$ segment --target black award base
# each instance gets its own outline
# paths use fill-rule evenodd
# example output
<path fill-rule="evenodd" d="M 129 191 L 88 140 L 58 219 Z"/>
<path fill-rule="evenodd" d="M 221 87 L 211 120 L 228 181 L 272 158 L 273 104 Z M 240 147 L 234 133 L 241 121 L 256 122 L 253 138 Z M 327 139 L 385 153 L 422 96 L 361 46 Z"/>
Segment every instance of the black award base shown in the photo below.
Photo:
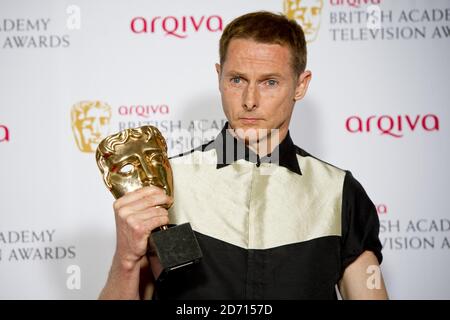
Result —
<path fill-rule="evenodd" d="M 197 263 L 202 259 L 202 253 L 200 247 L 193 231 L 189 223 L 185 223 L 178 225 L 169 225 L 167 229 L 158 230 L 154 230 L 149 237 L 147 254 L 154 277 L 156 281 L 163 281 L 171 271 Z"/>

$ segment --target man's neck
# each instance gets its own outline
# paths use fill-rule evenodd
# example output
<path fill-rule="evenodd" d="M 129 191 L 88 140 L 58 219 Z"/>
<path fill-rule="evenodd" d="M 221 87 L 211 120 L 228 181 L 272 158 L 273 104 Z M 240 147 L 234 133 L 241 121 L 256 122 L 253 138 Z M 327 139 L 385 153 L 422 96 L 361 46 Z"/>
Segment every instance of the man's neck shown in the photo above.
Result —
<path fill-rule="evenodd" d="M 246 139 L 235 132 L 235 130 L 229 125 L 228 129 L 232 136 L 239 140 L 244 142 L 247 147 L 260 157 L 264 157 L 272 153 L 275 148 L 284 140 L 287 135 L 288 130 L 284 131 L 276 129 L 270 130 L 268 128 L 265 134 L 258 135 L 258 138 Z"/>

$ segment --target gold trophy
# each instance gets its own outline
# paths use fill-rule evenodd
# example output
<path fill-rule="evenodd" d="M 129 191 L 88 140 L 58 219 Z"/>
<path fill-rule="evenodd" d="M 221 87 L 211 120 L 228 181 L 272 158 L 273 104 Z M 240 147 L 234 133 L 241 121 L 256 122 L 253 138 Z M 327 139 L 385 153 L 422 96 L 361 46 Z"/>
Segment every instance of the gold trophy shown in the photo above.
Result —
<path fill-rule="evenodd" d="M 153 185 L 164 189 L 167 195 L 173 196 L 173 181 L 172 170 L 167 155 L 167 145 L 159 130 L 152 126 L 144 126 L 134 129 L 127 129 L 109 136 L 102 140 L 98 146 L 96 153 L 97 164 L 102 174 L 104 183 L 116 199 L 127 193 L 146 186 Z M 199 262 L 202 257 L 202 253 L 194 233 L 189 223 L 177 225 L 162 226 L 159 230 L 153 230 L 149 238 L 147 254 L 155 280 L 160 281 L 164 280 L 170 271 Z"/>

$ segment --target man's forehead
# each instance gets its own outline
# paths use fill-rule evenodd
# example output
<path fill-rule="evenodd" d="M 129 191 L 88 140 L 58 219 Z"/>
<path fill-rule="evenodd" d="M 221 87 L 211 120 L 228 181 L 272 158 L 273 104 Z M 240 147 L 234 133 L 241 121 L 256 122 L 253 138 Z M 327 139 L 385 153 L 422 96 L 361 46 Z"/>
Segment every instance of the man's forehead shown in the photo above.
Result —
<path fill-rule="evenodd" d="M 238 59 L 254 59 L 268 61 L 270 62 L 273 57 L 279 55 L 289 55 L 289 47 L 275 43 L 268 43 L 260 42 L 250 39 L 234 39 L 230 41 L 228 49 L 228 54 Z"/>
<path fill-rule="evenodd" d="M 292 58 L 288 47 L 277 44 L 271 44 L 258 42 L 248 39 L 233 39 L 230 43 L 228 48 L 227 57 L 224 63 L 224 67 L 228 73 L 230 71 L 241 72 L 245 72 L 247 67 L 257 67 L 255 70 L 259 73 L 265 73 L 269 74 L 278 72 L 286 67 L 286 63 L 285 62 Z"/>

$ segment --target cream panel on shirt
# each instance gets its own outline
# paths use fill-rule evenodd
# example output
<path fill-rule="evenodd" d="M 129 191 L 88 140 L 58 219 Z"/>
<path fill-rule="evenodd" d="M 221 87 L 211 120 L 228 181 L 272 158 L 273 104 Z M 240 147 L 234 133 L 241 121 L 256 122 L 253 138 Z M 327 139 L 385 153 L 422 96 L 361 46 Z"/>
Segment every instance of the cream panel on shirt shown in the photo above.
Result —
<path fill-rule="evenodd" d="M 345 172 L 311 157 L 297 157 L 302 172 L 302 176 L 292 172 L 284 167 L 262 163 L 259 168 L 253 163 L 244 160 L 240 160 L 221 169 L 216 169 L 216 154 L 214 149 L 206 152 L 196 151 L 190 154 L 171 160 L 174 177 L 174 204 L 169 211 L 171 223 L 190 222 L 195 231 L 246 249 L 265 249 L 310 240 L 321 237 L 341 234 L 341 216 L 342 190 Z"/>

